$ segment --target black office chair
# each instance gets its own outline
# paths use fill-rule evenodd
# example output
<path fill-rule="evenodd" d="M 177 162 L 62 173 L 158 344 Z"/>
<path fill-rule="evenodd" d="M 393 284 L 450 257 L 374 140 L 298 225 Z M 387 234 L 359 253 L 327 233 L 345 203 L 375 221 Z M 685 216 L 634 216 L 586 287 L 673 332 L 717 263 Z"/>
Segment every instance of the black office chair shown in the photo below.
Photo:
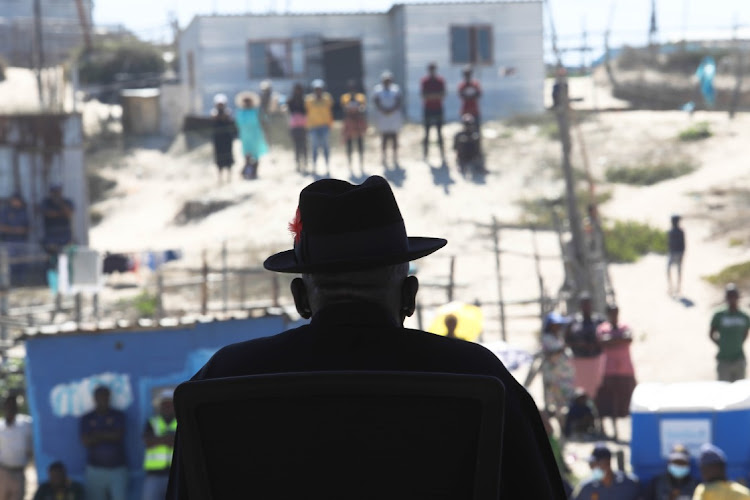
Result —
<path fill-rule="evenodd" d="M 326 372 L 249 376 L 182 383 L 175 392 L 175 405 L 180 431 L 180 458 L 190 497 L 205 500 L 248 498 L 267 499 L 323 499 L 342 498 L 487 500 L 499 498 L 504 399 L 504 386 L 494 377 L 426 373 L 384 372 Z"/>

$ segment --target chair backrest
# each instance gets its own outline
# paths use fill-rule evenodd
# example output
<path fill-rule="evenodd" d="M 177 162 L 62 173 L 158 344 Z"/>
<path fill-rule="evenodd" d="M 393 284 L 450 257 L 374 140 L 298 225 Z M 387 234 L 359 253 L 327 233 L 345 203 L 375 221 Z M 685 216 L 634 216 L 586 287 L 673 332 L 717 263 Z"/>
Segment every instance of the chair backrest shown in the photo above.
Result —
<path fill-rule="evenodd" d="M 409 498 L 495 500 L 499 495 L 504 409 L 504 386 L 494 377 L 426 373 L 382 372 L 327 372 L 248 376 L 181 383 L 174 396 L 180 432 L 181 465 L 191 498 L 207 499 L 250 498 Z"/>

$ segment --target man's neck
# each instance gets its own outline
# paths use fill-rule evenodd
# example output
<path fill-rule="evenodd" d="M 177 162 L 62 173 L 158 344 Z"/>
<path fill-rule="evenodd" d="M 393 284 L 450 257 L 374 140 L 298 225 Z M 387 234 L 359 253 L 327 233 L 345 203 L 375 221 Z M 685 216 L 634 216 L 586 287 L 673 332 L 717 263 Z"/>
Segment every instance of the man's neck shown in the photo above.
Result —
<path fill-rule="evenodd" d="M 611 486 L 614 481 L 615 477 L 613 471 L 609 470 L 605 474 L 604 478 L 602 479 L 602 483 L 607 487 Z"/>

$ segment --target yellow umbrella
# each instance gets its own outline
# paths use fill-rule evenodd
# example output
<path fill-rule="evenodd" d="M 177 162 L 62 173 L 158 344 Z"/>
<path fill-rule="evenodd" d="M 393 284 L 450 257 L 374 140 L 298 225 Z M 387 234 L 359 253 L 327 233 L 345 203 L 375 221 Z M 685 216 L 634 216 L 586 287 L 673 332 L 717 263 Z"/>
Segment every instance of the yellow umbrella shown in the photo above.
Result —
<path fill-rule="evenodd" d="M 435 334 L 446 336 L 448 332 L 446 324 L 446 318 L 451 322 L 450 316 L 454 317 L 456 321 L 455 336 L 461 339 L 474 342 L 478 340 L 483 330 L 483 315 L 480 307 L 474 305 L 458 302 L 451 302 L 438 308 L 436 316 L 428 327 L 428 331 Z"/>

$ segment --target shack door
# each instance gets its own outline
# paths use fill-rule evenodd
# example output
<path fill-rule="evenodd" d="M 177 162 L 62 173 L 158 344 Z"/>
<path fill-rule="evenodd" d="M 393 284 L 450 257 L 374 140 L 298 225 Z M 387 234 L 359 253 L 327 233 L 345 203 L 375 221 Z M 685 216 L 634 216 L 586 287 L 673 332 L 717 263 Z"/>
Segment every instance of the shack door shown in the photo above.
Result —
<path fill-rule="evenodd" d="M 341 95 L 347 92 L 348 80 L 355 80 L 361 90 L 363 78 L 363 67 L 361 41 L 356 39 L 328 39 L 323 41 L 323 66 L 327 90 L 333 97 L 335 102 L 334 111 L 335 118 L 341 118 L 342 114 L 339 102 Z"/>

